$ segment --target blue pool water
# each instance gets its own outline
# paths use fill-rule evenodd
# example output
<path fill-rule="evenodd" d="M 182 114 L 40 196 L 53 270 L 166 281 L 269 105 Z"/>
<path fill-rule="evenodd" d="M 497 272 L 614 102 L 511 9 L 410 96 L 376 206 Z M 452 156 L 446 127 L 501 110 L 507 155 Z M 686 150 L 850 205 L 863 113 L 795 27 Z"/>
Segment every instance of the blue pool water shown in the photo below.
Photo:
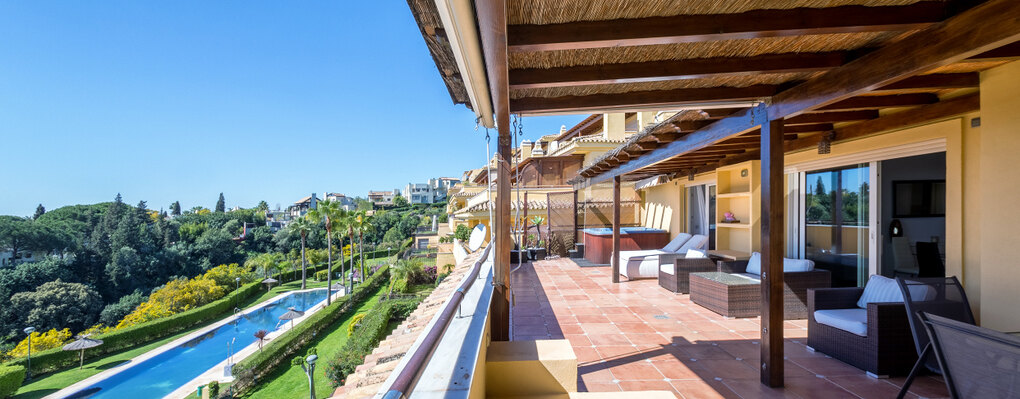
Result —
<path fill-rule="evenodd" d="M 66 398 L 160 398 L 170 393 L 226 359 L 228 355 L 228 343 L 234 340 L 233 349 L 237 351 L 258 340 L 253 335 L 259 330 L 272 331 L 283 324 L 277 319 L 291 307 L 304 311 L 325 300 L 325 289 L 295 293 L 276 301 L 205 334 L 168 351 L 134 365 Z"/>

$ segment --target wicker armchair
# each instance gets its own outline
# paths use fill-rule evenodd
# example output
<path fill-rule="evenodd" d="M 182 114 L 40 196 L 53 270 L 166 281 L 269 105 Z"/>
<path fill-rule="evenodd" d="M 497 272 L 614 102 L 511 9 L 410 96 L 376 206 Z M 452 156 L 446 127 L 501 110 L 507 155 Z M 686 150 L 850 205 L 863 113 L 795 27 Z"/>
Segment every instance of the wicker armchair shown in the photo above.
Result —
<path fill-rule="evenodd" d="M 717 267 L 716 263 L 712 259 L 706 258 L 687 258 L 682 254 L 668 254 L 659 256 L 660 268 L 658 275 L 658 282 L 660 286 L 672 292 L 687 294 L 690 292 L 690 273 L 701 272 L 709 272 L 716 271 Z"/>
<path fill-rule="evenodd" d="M 873 376 L 905 375 L 910 370 L 917 358 L 911 331 L 904 304 L 900 303 L 868 303 L 867 308 L 867 336 L 861 336 L 833 327 L 818 323 L 814 316 L 814 310 L 857 308 L 857 303 L 865 288 L 826 288 L 826 289 L 808 289 L 808 347 L 861 369 Z"/>
<path fill-rule="evenodd" d="M 804 319 L 808 317 L 808 299 L 807 290 L 813 288 L 826 288 L 831 287 L 831 273 L 826 270 L 816 269 L 816 270 L 797 272 L 784 272 L 784 319 Z M 726 273 L 745 273 L 748 265 L 748 260 L 741 261 L 719 261 L 717 267 L 719 272 Z"/>

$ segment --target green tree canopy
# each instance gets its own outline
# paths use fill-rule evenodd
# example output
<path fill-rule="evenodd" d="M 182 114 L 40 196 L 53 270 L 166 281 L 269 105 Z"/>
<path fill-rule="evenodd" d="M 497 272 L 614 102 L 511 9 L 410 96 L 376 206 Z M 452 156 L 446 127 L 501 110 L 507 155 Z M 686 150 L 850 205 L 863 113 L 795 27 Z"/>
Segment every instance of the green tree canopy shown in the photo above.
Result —
<path fill-rule="evenodd" d="M 25 316 L 24 320 L 26 324 L 34 327 L 38 330 L 42 330 L 70 328 L 74 331 L 82 331 L 96 322 L 103 307 L 102 297 L 96 291 L 82 284 L 76 283 L 67 283 L 57 280 L 40 285 L 35 291 L 18 293 L 11 297 L 10 304 L 14 312 Z"/>
<path fill-rule="evenodd" d="M 225 199 L 223 194 L 222 191 L 219 195 L 218 199 L 215 206 L 215 212 L 219 212 L 220 213 L 225 212 Z"/>

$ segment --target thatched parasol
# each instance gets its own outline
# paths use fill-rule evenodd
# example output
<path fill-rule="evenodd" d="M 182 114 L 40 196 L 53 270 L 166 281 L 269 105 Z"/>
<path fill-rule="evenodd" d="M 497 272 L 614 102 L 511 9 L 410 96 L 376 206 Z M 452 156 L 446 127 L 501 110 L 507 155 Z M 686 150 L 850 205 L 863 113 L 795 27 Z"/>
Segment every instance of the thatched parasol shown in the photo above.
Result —
<path fill-rule="evenodd" d="M 84 354 L 84 350 L 102 345 L 104 341 L 95 339 L 88 338 L 88 334 L 87 335 L 79 336 L 77 340 L 62 347 L 63 350 L 68 351 L 80 351 L 80 370 L 83 366 Z"/>
<path fill-rule="evenodd" d="M 293 320 L 302 316 L 306 313 L 297 310 L 293 307 L 289 307 L 287 312 L 279 317 L 280 320 L 290 320 L 291 324 L 291 327 L 293 327 Z"/>
<path fill-rule="evenodd" d="M 263 280 L 262 283 L 267 285 L 267 290 L 270 289 L 271 289 L 271 285 L 275 283 L 278 283 L 278 280 L 271 278 L 267 278 Z"/>

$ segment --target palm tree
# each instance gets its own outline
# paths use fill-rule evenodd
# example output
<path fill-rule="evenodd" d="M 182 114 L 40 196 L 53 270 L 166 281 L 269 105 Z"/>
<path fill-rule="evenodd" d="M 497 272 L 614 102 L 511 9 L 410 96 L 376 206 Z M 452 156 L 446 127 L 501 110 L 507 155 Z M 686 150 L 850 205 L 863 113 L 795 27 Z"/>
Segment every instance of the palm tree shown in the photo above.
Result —
<path fill-rule="evenodd" d="M 307 235 L 313 227 L 313 223 L 305 218 L 298 218 L 288 224 L 288 227 L 299 234 L 301 238 L 301 268 L 302 272 L 301 287 L 302 290 L 306 289 L 307 265 L 305 252 L 306 248 L 306 241 Z"/>
<path fill-rule="evenodd" d="M 361 276 L 364 281 L 366 275 L 364 254 L 363 251 L 363 237 L 366 232 L 375 232 L 375 227 L 372 221 L 372 216 L 368 216 L 363 212 L 358 212 L 355 218 L 355 228 L 359 236 L 359 246 L 360 262 Z"/>
<path fill-rule="evenodd" d="M 348 233 L 348 238 L 352 249 L 350 261 L 351 263 L 351 271 L 349 280 L 350 282 L 350 289 L 353 290 L 354 286 L 354 250 L 354 237 L 356 221 L 356 216 L 353 212 L 345 215 L 342 220 L 342 230 L 346 229 Z"/>
<path fill-rule="evenodd" d="M 334 227 L 337 227 L 344 212 L 337 201 L 318 201 L 316 209 L 309 210 L 307 217 L 313 221 L 323 221 L 325 225 L 327 244 L 327 292 L 331 286 L 332 267 L 332 234 Z M 327 294 L 327 307 L 331 302 L 331 295 Z"/>

